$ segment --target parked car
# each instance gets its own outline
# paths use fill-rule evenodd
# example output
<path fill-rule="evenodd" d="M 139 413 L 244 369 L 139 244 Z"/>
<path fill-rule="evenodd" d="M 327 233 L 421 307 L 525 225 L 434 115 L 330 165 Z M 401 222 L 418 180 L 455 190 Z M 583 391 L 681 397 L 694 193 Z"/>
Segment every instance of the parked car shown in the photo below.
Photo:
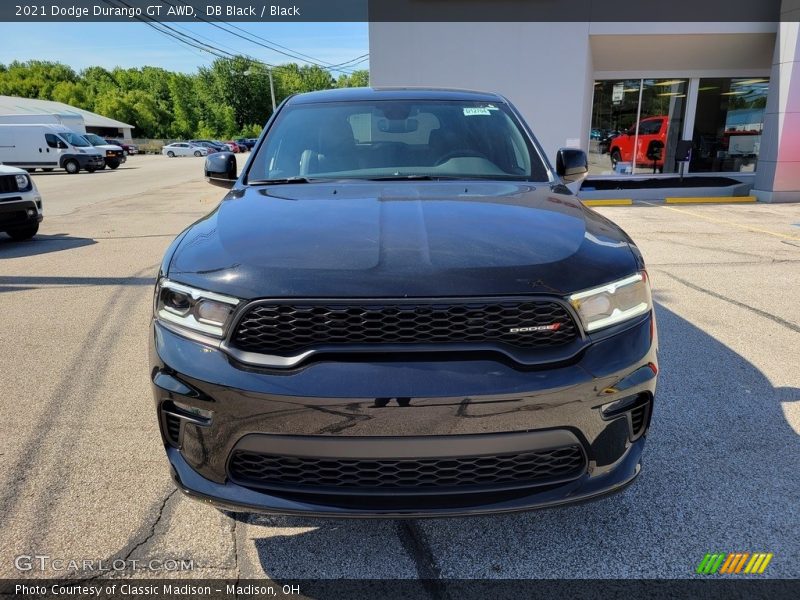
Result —
<path fill-rule="evenodd" d="M 171 158 L 178 156 L 192 156 L 199 157 L 208 155 L 208 150 L 204 147 L 186 142 L 177 142 L 172 144 L 167 145 L 162 148 L 162 154 Z"/>
<path fill-rule="evenodd" d="M 208 154 L 211 154 L 222 151 L 228 151 L 226 150 L 220 150 L 218 146 L 209 142 L 196 142 L 194 145 L 206 148 Z"/>
<path fill-rule="evenodd" d="M 127 158 L 120 146 L 106 143 L 106 140 L 95 134 L 87 133 L 82 136 L 104 154 L 104 164 L 101 169 L 107 166 L 111 169 L 117 169 L 122 163 L 126 162 Z"/>
<path fill-rule="evenodd" d="M 250 139 L 244 138 L 238 138 L 234 140 L 240 147 L 240 148 L 244 147 L 244 151 L 249 151 L 253 148 L 254 144 Z"/>
<path fill-rule="evenodd" d="M 667 134 L 669 127 L 669 121 L 667 116 L 654 116 L 642 119 L 639 123 L 639 127 L 635 166 L 646 167 L 655 166 L 656 169 L 663 169 L 664 161 L 663 151 L 666 146 Z M 633 163 L 634 152 L 633 148 L 636 137 L 636 125 L 621 133 L 610 141 L 610 158 L 612 167 L 616 170 L 618 162 L 626 162 Z M 651 153 L 656 147 L 661 149 L 660 158 L 654 160 Z"/>
<path fill-rule="evenodd" d="M 296 95 L 285 101 L 240 175 L 233 153 L 218 153 L 205 159 L 205 176 L 231 191 L 209 215 L 185 229 L 168 248 L 157 279 L 150 343 L 150 377 L 164 445 L 175 483 L 188 494 L 230 509 L 296 514 L 401 517 L 504 512 L 585 500 L 621 490 L 638 475 L 656 387 L 657 341 L 650 287 L 641 254 L 624 230 L 584 205 L 570 192 L 589 172 L 586 153 L 562 148 L 553 169 L 516 109 L 500 95 L 465 91 L 409 89 L 339 89 Z"/>
<path fill-rule="evenodd" d="M 213 147 L 217 151 L 230 151 L 230 149 L 226 146 L 220 142 L 209 140 L 201 140 L 191 140 L 188 142 L 209 147 Z"/>
<path fill-rule="evenodd" d="M 63 168 L 70 174 L 77 174 L 81 170 L 92 172 L 103 167 L 105 157 L 82 136 L 59 124 L 0 124 L 0 163 L 25 169 L 32 172 L 39 168 L 45 171 L 51 171 L 57 168 Z"/>
<path fill-rule="evenodd" d="M 138 154 L 138 148 L 135 144 L 131 143 L 129 144 L 125 143 L 120 140 L 116 140 L 111 138 L 105 138 L 107 143 L 120 146 L 123 150 L 123 154 L 126 156 L 134 155 Z"/>
<path fill-rule="evenodd" d="M 607 130 L 603 129 L 605 130 L 601 130 L 601 136 L 599 140 L 598 148 L 601 154 L 605 154 L 609 153 L 611 141 L 621 133 L 617 130 Z"/>
<path fill-rule="evenodd" d="M 22 169 L 0 164 L 0 232 L 4 232 L 17 241 L 32 238 L 38 231 L 40 223 L 43 219 L 43 208 L 42 199 L 32 178 Z"/>
<path fill-rule="evenodd" d="M 228 146 L 232 152 L 237 153 L 244 152 L 244 147 L 239 145 L 238 143 L 232 140 L 230 140 L 224 143 Z"/>

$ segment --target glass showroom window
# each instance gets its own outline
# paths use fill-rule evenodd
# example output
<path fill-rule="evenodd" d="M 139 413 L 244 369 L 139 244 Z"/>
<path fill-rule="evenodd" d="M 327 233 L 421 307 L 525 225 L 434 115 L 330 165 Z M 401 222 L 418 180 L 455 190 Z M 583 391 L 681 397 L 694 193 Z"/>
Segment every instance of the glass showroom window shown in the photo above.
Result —
<path fill-rule="evenodd" d="M 611 80 L 595 82 L 589 149 L 590 169 L 591 174 L 621 174 L 670 173 L 677 171 L 675 156 L 676 145 L 681 135 L 686 107 L 688 79 L 636 79 L 632 80 Z"/>
<path fill-rule="evenodd" d="M 698 97 L 692 142 L 691 172 L 751 172 L 755 170 L 759 153 L 769 82 L 769 78 L 724 78 L 703 78 L 699 80 Z"/>

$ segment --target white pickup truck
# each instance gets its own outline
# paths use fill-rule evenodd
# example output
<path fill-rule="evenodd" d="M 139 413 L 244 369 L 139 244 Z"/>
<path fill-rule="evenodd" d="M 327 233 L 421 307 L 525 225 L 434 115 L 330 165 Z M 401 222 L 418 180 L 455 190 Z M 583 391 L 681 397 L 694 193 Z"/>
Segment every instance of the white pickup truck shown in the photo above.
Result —
<path fill-rule="evenodd" d="M 5 232 L 15 240 L 22 240 L 31 238 L 37 233 L 40 223 L 43 219 L 43 212 L 42 199 L 31 176 L 23 169 L 7 166 L 0 163 L 0 232 Z"/>

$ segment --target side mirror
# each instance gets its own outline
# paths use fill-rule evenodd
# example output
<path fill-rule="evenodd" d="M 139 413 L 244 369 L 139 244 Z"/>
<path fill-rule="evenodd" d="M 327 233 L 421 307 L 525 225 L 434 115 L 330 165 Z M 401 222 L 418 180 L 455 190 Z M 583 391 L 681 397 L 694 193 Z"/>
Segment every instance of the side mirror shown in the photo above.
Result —
<path fill-rule="evenodd" d="M 66 143 L 62 141 L 57 141 L 57 148 L 60 149 L 67 149 L 68 147 Z"/>
<path fill-rule="evenodd" d="M 572 183 L 582 181 L 588 174 L 588 159 L 586 153 L 582 150 L 570 148 L 562 148 L 557 152 L 556 171 L 565 183 Z"/>
<path fill-rule="evenodd" d="M 232 152 L 219 152 L 208 156 L 205 162 L 205 176 L 208 182 L 214 185 L 230 189 L 238 178 L 237 173 L 238 172 L 236 158 Z"/>

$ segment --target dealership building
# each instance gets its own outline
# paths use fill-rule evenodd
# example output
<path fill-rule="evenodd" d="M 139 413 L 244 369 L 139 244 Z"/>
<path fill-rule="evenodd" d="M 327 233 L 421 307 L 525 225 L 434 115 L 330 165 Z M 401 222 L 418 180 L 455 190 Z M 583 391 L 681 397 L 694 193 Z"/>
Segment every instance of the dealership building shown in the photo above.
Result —
<path fill-rule="evenodd" d="M 800 0 L 773 0 L 780 20 L 760 22 L 371 22 L 369 26 L 371 84 L 375 86 L 425 86 L 465 88 L 500 92 L 516 105 L 531 126 L 552 162 L 559 147 L 579 147 L 588 151 L 591 177 L 583 186 L 590 187 L 592 180 L 628 178 L 629 182 L 685 176 L 741 182 L 736 188 L 767 202 L 800 201 L 800 39 L 798 35 Z M 450 0 L 447 5 L 454 15 L 475 5 L 470 0 Z"/>
<path fill-rule="evenodd" d="M 93 133 L 105 137 L 121 138 L 129 141 L 132 137 L 133 125 L 129 124 L 60 102 L 45 100 L 0 95 L 0 115 L 22 115 L 33 117 L 37 115 L 60 117 L 66 123 L 82 122 L 86 133 Z"/>

